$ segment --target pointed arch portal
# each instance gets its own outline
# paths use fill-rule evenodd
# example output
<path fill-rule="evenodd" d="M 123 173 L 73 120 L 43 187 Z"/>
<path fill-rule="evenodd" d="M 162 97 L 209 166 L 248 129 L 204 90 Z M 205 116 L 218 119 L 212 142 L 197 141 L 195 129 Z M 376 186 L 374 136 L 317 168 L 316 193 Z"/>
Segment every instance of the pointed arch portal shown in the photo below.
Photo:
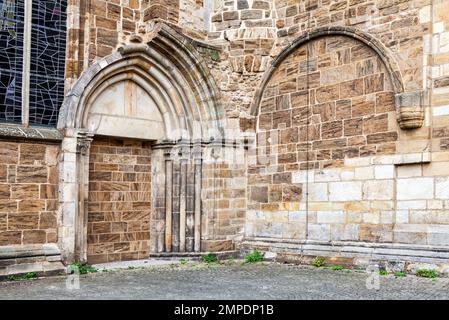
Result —
<path fill-rule="evenodd" d="M 86 260 L 88 256 L 88 236 L 91 231 L 88 227 L 89 213 L 89 176 L 92 169 L 89 165 L 91 142 L 96 136 L 105 136 L 123 139 L 137 139 L 151 144 L 151 207 L 149 252 L 153 254 L 165 254 L 175 252 L 201 252 L 201 241 L 204 237 L 202 222 L 205 211 L 201 203 L 202 173 L 202 156 L 210 142 L 223 135 L 223 111 L 219 103 L 218 90 L 201 57 L 196 51 L 195 45 L 207 46 L 185 37 L 164 23 L 157 23 L 144 43 L 133 43 L 119 48 L 117 52 L 95 63 L 82 75 L 66 98 L 61 110 L 58 127 L 64 134 L 61 174 L 61 201 L 60 243 L 65 261 Z M 173 203 L 173 194 L 179 191 L 177 203 Z"/>

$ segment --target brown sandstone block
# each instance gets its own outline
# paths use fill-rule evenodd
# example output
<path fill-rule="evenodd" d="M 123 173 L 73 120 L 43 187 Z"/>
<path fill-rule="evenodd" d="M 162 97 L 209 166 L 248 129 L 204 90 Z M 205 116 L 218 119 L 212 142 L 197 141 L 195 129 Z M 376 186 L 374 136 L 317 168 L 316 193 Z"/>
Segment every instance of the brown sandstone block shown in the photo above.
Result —
<path fill-rule="evenodd" d="M 0 212 L 7 212 L 5 213 L 12 212 L 16 212 L 17 210 L 17 201 L 11 200 L 0 200 Z"/>
<path fill-rule="evenodd" d="M 36 184 L 15 184 L 11 185 L 11 199 L 39 199 L 39 186 Z"/>
<path fill-rule="evenodd" d="M 363 119 L 363 130 L 364 134 L 371 134 L 379 132 L 383 132 L 388 131 L 388 117 L 387 113 L 382 115 L 376 116 L 370 116 L 366 118 Z"/>
<path fill-rule="evenodd" d="M 0 246 L 14 245 L 18 245 L 22 244 L 22 232 L 20 231 L 7 231 L 3 232 L 0 232 Z"/>
<path fill-rule="evenodd" d="M 389 142 L 396 141 L 398 140 L 398 133 L 396 132 L 384 132 L 386 133 L 382 133 L 372 134 L 367 136 L 367 143 L 369 144 L 373 144 Z"/>
<path fill-rule="evenodd" d="M 322 87 L 316 89 L 316 100 L 318 103 L 322 103 L 327 102 L 333 100 L 338 100 L 339 98 L 339 85 L 337 84 L 338 85 L 333 85 Z"/>
<path fill-rule="evenodd" d="M 0 213 L 0 232 L 6 231 L 7 229 L 7 219 L 8 215 L 5 213 Z"/>
<path fill-rule="evenodd" d="M 7 143 L 4 142 L 0 143 L 0 163 L 3 164 L 17 164 L 18 162 L 18 154 L 19 156 L 18 147 L 19 145 L 15 143 Z"/>
<path fill-rule="evenodd" d="M 13 231 L 27 230 L 34 229 L 38 229 L 39 219 L 39 214 L 37 213 L 10 213 L 8 216 L 8 230 Z"/>
<path fill-rule="evenodd" d="M 375 113 L 375 103 L 372 101 L 367 101 L 363 98 L 357 98 L 353 100 L 352 105 L 352 116 L 355 117 L 363 116 L 373 114 Z"/>
<path fill-rule="evenodd" d="M 46 167 L 38 166 L 17 166 L 17 172 L 16 181 L 19 183 L 46 183 L 47 181 L 47 169 Z"/>
<path fill-rule="evenodd" d="M 313 113 L 316 114 L 320 115 L 320 118 L 321 122 L 325 122 L 335 120 L 336 114 L 335 102 L 330 102 L 328 103 L 319 104 L 314 106 L 313 107 Z"/>
<path fill-rule="evenodd" d="M 6 182 L 7 180 L 7 166 L 5 165 L 0 164 L 0 182 Z"/>
<path fill-rule="evenodd" d="M 365 92 L 366 94 L 378 92 L 384 90 L 384 75 L 382 72 L 381 74 L 377 74 L 365 77 L 364 79 L 365 87 Z"/>
<path fill-rule="evenodd" d="M 18 203 L 18 210 L 24 212 L 35 212 L 44 211 L 46 207 L 46 203 L 45 200 L 38 200 L 32 199 L 30 200 L 19 200 Z"/>
<path fill-rule="evenodd" d="M 322 131 L 321 133 L 322 139 L 326 139 L 337 138 L 342 137 L 343 133 L 343 125 L 342 121 L 334 121 L 330 122 L 327 122 L 322 124 Z"/>
<path fill-rule="evenodd" d="M 23 243 L 26 244 L 42 244 L 46 243 L 47 239 L 46 232 L 43 230 L 26 230 L 24 231 L 23 232 Z"/>
<path fill-rule="evenodd" d="M 354 136 L 361 135 L 363 131 L 363 118 L 358 118 L 354 119 L 344 120 L 344 135 L 347 136 Z"/>
<path fill-rule="evenodd" d="M 42 212 L 41 214 L 40 212 L 39 225 L 39 229 L 43 230 L 44 229 L 56 229 L 57 227 L 57 222 L 56 213 L 52 212 Z"/>
<path fill-rule="evenodd" d="M 0 199 L 5 200 L 9 200 L 11 196 L 10 187 L 10 185 L 8 184 L 0 184 Z"/>

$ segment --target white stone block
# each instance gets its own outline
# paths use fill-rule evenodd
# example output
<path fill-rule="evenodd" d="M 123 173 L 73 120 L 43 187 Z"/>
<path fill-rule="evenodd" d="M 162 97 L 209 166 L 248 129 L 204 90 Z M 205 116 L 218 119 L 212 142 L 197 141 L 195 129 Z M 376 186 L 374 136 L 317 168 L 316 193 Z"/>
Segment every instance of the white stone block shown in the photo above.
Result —
<path fill-rule="evenodd" d="M 347 222 L 350 223 L 361 223 L 363 219 L 363 213 L 359 212 L 347 212 Z"/>
<path fill-rule="evenodd" d="M 381 215 L 380 219 L 382 224 L 393 224 L 394 222 L 394 212 L 390 211 L 383 211 L 382 213 L 381 211 Z"/>
<path fill-rule="evenodd" d="M 309 239 L 311 240 L 326 241 L 330 241 L 330 225 L 324 224 L 310 224 L 308 227 Z"/>
<path fill-rule="evenodd" d="M 297 184 L 304 183 L 313 183 L 315 180 L 315 172 L 313 171 L 307 171 L 301 170 L 303 171 L 295 172 L 292 175 L 292 183 L 299 183 Z"/>
<path fill-rule="evenodd" d="M 378 212 L 370 212 L 366 213 L 363 213 L 363 222 L 369 224 L 379 224 L 380 222 L 380 213 Z"/>
<path fill-rule="evenodd" d="M 371 164 L 371 158 L 369 157 L 365 157 L 363 158 L 346 158 L 344 161 L 346 167 L 356 167 L 367 166 Z"/>
<path fill-rule="evenodd" d="M 363 199 L 368 200 L 392 200 L 394 196 L 394 180 L 373 180 L 364 182 L 363 187 Z"/>
<path fill-rule="evenodd" d="M 409 214 L 408 210 L 397 210 L 396 213 L 396 223 L 399 224 L 405 224 L 409 223 Z"/>
<path fill-rule="evenodd" d="M 436 191 L 436 198 L 439 199 L 445 199 L 443 200 L 449 199 L 449 177 L 446 177 L 442 178 L 436 178 L 435 183 Z"/>
<path fill-rule="evenodd" d="M 435 198 L 434 197 L 434 178 L 415 178 L 413 179 L 397 179 L 397 199 L 400 200 L 431 199 Z"/>
<path fill-rule="evenodd" d="M 341 173 L 341 180 L 344 181 L 350 181 L 354 180 L 355 176 L 354 171 L 352 170 L 343 170 Z"/>
<path fill-rule="evenodd" d="M 427 203 L 427 208 L 433 210 L 440 210 L 444 208 L 444 204 L 442 200 L 428 200 Z"/>
<path fill-rule="evenodd" d="M 359 225 L 355 224 L 349 224 L 345 225 L 332 225 L 331 228 L 331 239 L 337 241 L 354 241 L 358 240 L 359 236 Z"/>
<path fill-rule="evenodd" d="M 368 167 L 355 168 L 354 173 L 355 179 L 358 180 L 367 180 L 374 179 L 374 170 L 372 166 Z"/>
<path fill-rule="evenodd" d="M 444 116 L 449 115 L 449 105 L 445 105 L 445 106 L 434 107 L 432 110 L 433 114 L 433 116 Z"/>
<path fill-rule="evenodd" d="M 340 175 L 341 169 L 325 169 L 315 174 L 315 182 L 331 182 L 340 181 Z"/>
<path fill-rule="evenodd" d="M 329 197 L 330 201 L 353 201 L 362 200 L 362 182 L 334 182 L 329 184 Z"/>
<path fill-rule="evenodd" d="M 337 212 L 319 211 L 321 212 L 317 212 L 317 223 L 320 224 L 344 224 L 346 221 L 346 217 L 344 212 Z"/>
<path fill-rule="evenodd" d="M 422 175 L 422 165 L 420 164 L 416 164 L 412 165 L 408 165 L 398 166 L 398 170 L 397 168 L 398 174 L 398 178 L 402 178 L 421 177 Z"/>
<path fill-rule="evenodd" d="M 419 200 L 415 201 L 398 201 L 397 204 L 397 209 L 401 210 L 414 209 L 426 209 L 427 207 L 427 202 L 424 200 Z"/>
<path fill-rule="evenodd" d="M 307 212 L 305 211 L 291 211 L 293 212 L 289 212 L 289 221 L 292 222 L 298 222 L 305 223 L 307 220 Z"/>
<path fill-rule="evenodd" d="M 427 23 L 430 22 L 432 10 L 431 11 L 431 6 L 425 6 L 419 10 L 419 20 L 421 24 Z"/>
<path fill-rule="evenodd" d="M 375 175 L 375 179 L 393 179 L 395 175 L 395 166 L 393 165 L 379 165 L 374 167 Z"/>
<path fill-rule="evenodd" d="M 318 201 L 316 202 L 323 201 L 328 201 L 328 185 L 325 183 L 313 183 L 308 186 L 308 192 L 309 196 L 308 197 L 309 201 Z"/>

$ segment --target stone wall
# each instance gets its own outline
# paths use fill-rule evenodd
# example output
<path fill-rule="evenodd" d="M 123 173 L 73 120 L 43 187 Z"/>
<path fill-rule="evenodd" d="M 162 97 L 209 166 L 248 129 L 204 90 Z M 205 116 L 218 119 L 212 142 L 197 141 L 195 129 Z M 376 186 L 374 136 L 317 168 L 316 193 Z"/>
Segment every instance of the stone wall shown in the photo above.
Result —
<path fill-rule="evenodd" d="M 147 259 L 149 255 L 150 225 L 151 195 L 151 148 L 145 143 L 128 140 L 118 140 L 111 138 L 95 138 L 91 148 L 89 178 L 88 233 L 88 263 L 97 263 L 143 259 Z"/>
<path fill-rule="evenodd" d="M 59 146 L 55 145 L 23 142 L 0 141 L 0 246 L 13 246 L 43 244 L 53 244 L 58 242 L 57 225 L 58 195 L 58 162 Z"/>

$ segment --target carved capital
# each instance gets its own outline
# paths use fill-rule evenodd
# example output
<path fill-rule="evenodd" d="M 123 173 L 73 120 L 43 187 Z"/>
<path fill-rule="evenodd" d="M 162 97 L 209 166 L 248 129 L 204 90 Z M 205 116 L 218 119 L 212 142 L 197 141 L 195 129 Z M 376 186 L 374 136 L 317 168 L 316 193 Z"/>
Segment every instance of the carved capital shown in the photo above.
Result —
<path fill-rule="evenodd" d="M 77 138 L 77 153 L 83 155 L 83 156 L 87 155 L 90 149 L 92 141 L 93 141 L 93 134 L 85 132 L 79 132 Z"/>

